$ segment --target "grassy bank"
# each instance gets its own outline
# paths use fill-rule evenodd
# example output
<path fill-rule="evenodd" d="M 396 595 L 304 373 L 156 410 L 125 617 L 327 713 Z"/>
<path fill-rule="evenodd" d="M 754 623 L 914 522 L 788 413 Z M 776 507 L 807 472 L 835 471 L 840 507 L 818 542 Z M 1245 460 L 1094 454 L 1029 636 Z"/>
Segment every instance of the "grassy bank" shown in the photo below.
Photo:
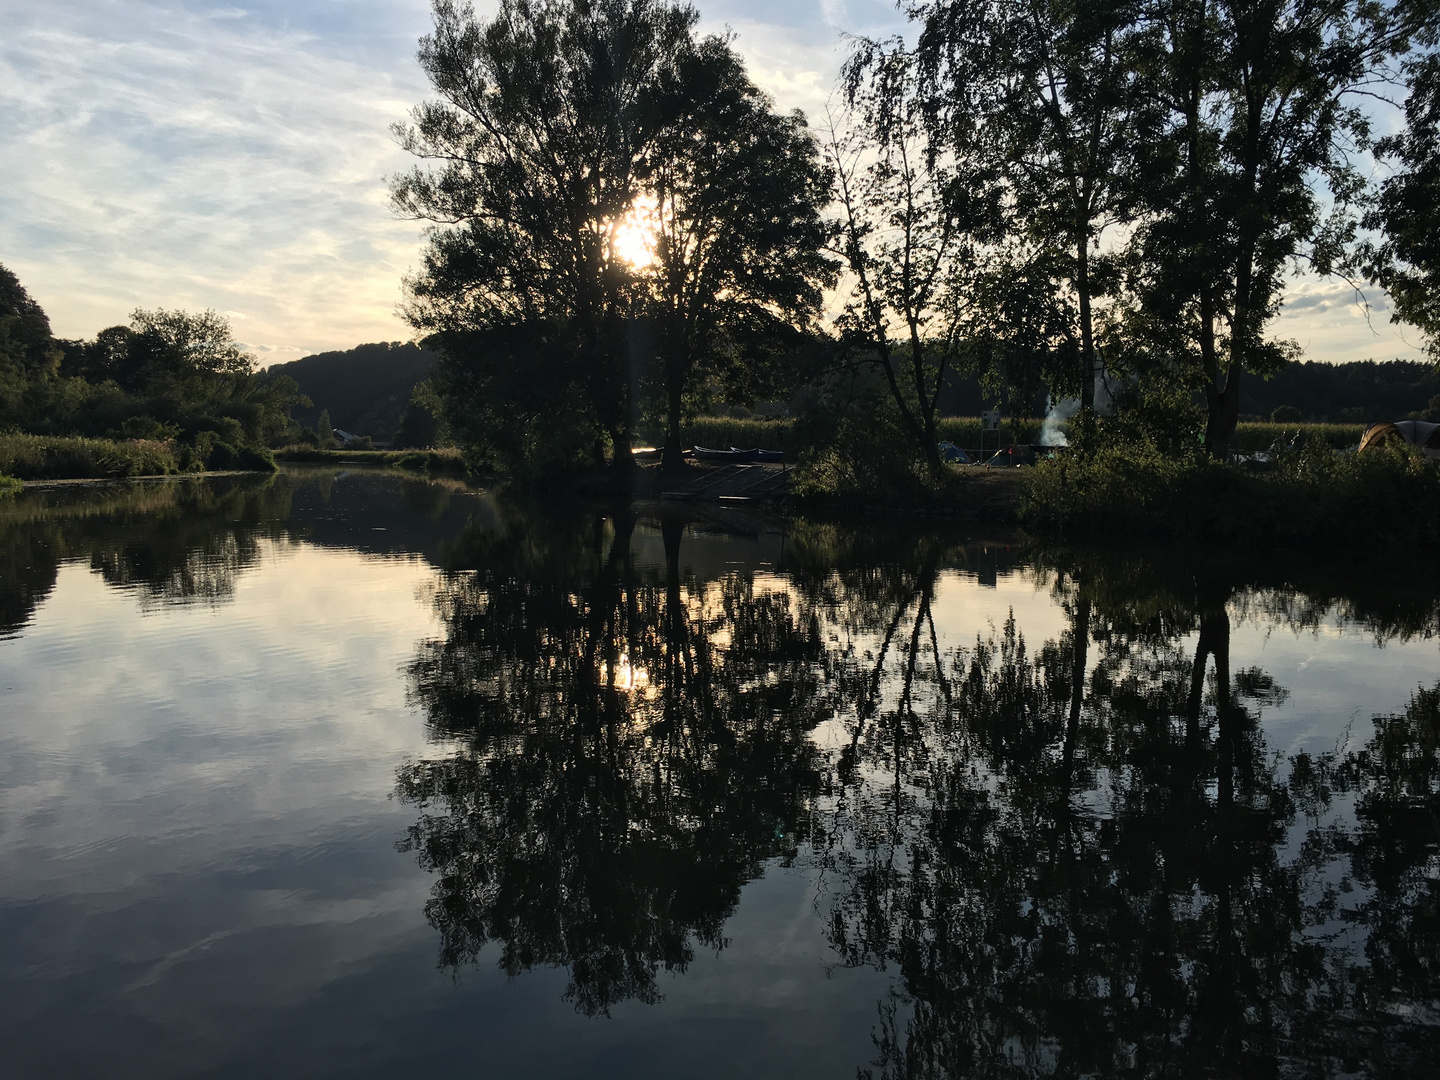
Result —
<path fill-rule="evenodd" d="M 211 471 L 274 471 L 275 465 L 268 451 L 244 447 L 238 448 L 209 439 L 195 445 L 177 445 L 171 441 L 145 439 L 119 440 L 13 434 L 0 436 L 0 473 L 25 481 L 84 479 L 118 479 Z"/>
<path fill-rule="evenodd" d="M 317 464 L 385 466 L 416 470 L 428 470 L 432 472 L 465 473 L 466 467 L 460 452 L 454 449 L 370 451 L 360 450 L 323 450 L 297 444 L 274 451 L 276 460 L 282 462 Z"/>
<path fill-rule="evenodd" d="M 1021 520 L 1033 532 L 1067 539 L 1150 537 L 1163 539 L 1282 544 L 1345 543 L 1360 551 L 1369 544 L 1433 545 L 1440 532 L 1440 466 L 1405 448 L 1362 454 L 1335 455 L 1323 433 L 1311 433 L 1294 452 L 1283 456 L 1273 473 L 1251 473 L 1200 456 L 1178 457 L 1143 447 L 1110 447 L 1086 459 L 1064 459 L 1032 469 Z"/>
<path fill-rule="evenodd" d="M 0 435 L 0 473 L 24 480 L 115 478 L 172 474 L 181 471 L 174 452 L 168 443 L 152 440 L 117 440 L 17 435 Z"/>

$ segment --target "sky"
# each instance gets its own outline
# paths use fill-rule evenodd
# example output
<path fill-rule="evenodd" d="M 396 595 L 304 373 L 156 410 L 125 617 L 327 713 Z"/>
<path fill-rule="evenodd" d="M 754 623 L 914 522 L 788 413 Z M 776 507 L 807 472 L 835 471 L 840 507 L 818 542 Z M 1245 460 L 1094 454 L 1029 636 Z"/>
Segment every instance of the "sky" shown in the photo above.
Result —
<path fill-rule="evenodd" d="M 429 0 L 273 0 L 225 4 L 190 0 L 0 0 L 0 258 L 44 308 L 58 337 L 88 338 L 140 308 L 214 309 L 230 319 L 237 339 L 267 364 L 366 342 L 407 340 L 412 331 L 397 314 L 403 275 L 417 267 L 423 242 L 419 223 L 395 218 L 388 206 L 387 179 L 411 164 L 388 130 L 429 92 L 414 56 L 419 37 L 430 27 Z M 846 53 L 845 35 L 885 36 L 905 28 L 892 3 L 869 0 L 699 0 L 703 31 L 730 30 L 755 79 L 782 108 L 821 112 Z M 1417 334 L 1389 323 L 1387 299 L 1377 290 L 1367 292 L 1368 312 L 1345 283 L 1306 277 L 1294 282 L 1272 332 L 1298 341 L 1306 358 L 1333 361 L 1421 357 Z M 481 16 L 494 10 L 496 0 L 476 0 Z"/>

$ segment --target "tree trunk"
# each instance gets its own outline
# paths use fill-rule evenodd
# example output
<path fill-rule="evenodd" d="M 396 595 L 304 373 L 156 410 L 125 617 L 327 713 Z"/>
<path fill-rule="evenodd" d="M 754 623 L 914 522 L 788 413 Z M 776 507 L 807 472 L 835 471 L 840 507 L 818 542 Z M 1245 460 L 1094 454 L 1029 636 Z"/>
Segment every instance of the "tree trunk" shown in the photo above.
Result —
<path fill-rule="evenodd" d="M 677 380 L 672 379 L 667 394 L 667 420 L 665 445 L 663 450 L 662 467 L 666 472 L 682 469 L 684 465 L 683 452 L 681 441 L 682 397 L 682 388 Z"/>
<path fill-rule="evenodd" d="M 633 466 L 633 456 L 631 452 L 631 442 L 629 429 L 625 427 L 616 426 L 611 428 L 609 433 L 612 441 L 612 452 L 611 465 L 614 470 L 623 474 L 628 474 Z"/>
<path fill-rule="evenodd" d="M 1077 269 L 1075 282 L 1078 299 L 1081 339 L 1081 375 L 1079 427 L 1082 445 L 1091 443 L 1095 430 L 1095 386 L 1097 370 L 1093 328 L 1093 315 L 1089 286 L 1088 248 L 1089 230 L 1082 227 L 1078 232 L 1076 240 Z"/>

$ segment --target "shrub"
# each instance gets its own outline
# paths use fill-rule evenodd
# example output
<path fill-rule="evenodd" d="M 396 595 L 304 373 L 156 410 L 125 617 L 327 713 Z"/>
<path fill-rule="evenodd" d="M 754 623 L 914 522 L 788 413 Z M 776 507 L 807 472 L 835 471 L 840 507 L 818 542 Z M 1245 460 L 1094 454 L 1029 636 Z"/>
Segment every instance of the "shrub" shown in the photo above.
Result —
<path fill-rule="evenodd" d="M 205 455 L 205 464 L 207 469 L 211 471 L 224 471 L 237 470 L 242 468 L 239 451 L 229 443 L 217 440 L 211 443 L 208 454 Z"/>
<path fill-rule="evenodd" d="M 276 472 L 278 467 L 272 452 L 266 448 L 244 447 L 237 452 L 237 468 L 253 471 L 268 472 Z"/>
<path fill-rule="evenodd" d="M 1251 474 L 1199 454 L 1164 454 L 1150 444 L 1108 445 L 1086 458 L 1066 457 L 1035 467 L 1022 517 L 1028 528 L 1068 536 L 1143 536 L 1242 542 L 1300 542 L 1339 541 L 1431 544 L 1440 527 L 1440 468 L 1407 446 L 1360 454 L 1335 454 L 1321 432 L 1303 435 L 1270 474 Z"/>
<path fill-rule="evenodd" d="M 796 426 L 799 460 L 792 489 L 799 495 L 887 501 L 905 501 L 925 490 L 925 467 L 914 441 L 903 428 L 898 410 L 886 394 L 862 390 L 852 396 L 831 398 L 811 408 Z"/>
<path fill-rule="evenodd" d="M 0 498 L 14 495 L 23 489 L 23 482 L 13 477 L 0 475 Z"/>

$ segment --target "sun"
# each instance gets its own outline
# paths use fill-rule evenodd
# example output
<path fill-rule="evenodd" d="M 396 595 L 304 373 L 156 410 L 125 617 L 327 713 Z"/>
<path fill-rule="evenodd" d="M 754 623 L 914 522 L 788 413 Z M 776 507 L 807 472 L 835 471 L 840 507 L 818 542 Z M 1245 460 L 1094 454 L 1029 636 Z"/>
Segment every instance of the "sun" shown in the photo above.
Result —
<path fill-rule="evenodd" d="M 614 254 L 635 269 L 645 269 L 655 262 L 655 229 L 653 200 L 642 198 L 633 203 L 629 211 L 615 227 L 611 241 Z"/>

